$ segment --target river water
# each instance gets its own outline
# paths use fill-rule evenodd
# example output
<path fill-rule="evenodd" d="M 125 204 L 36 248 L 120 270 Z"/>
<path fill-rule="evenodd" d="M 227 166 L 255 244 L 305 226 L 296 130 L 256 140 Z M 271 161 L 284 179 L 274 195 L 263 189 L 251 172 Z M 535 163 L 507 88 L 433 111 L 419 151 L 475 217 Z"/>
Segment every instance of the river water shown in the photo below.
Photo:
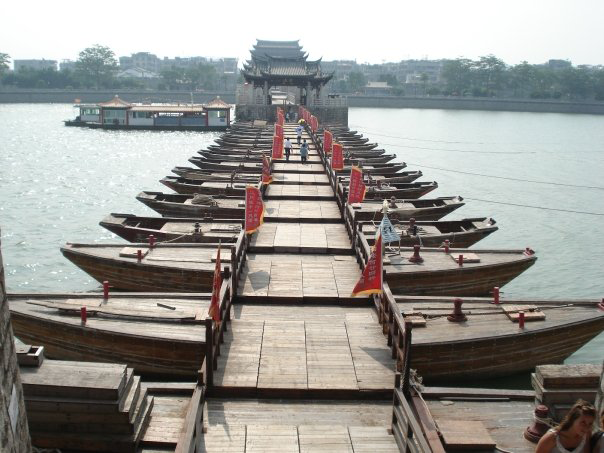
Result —
<path fill-rule="evenodd" d="M 604 291 L 604 116 L 528 113 L 399 109 L 373 109 L 351 108 L 349 114 L 350 128 L 361 132 L 408 164 L 409 169 L 422 169 L 425 180 L 438 180 L 439 188 L 429 196 L 462 195 L 468 203 L 449 217 L 454 218 L 485 216 L 494 218 L 501 229 L 478 244 L 474 248 L 533 248 L 539 258 L 535 265 L 503 289 L 503 297 L 558 298 L 603 298 Z M 12 292 L 46 292 L 88 291 L 100 288 L 99 284 L 62 257 L 59 247 L 66 242 L 107 242 L 120 240 L 97 224 L 104 216 L 112 212 L 157 215 L 133 198 L 142 190 L 170 191 L 158 182 L 175 166 L 189 166 L 187 159 L 214 140 L 218 133 L 182 132 L 109 131 L 64 127 L 61 121 L 76 116 L 72 106 L 63 104 L 0 104 L 0 226 L 7 287 Z M 568 359 L 569 363 L 600 363 L 604 355 L 604 333 Z"/>

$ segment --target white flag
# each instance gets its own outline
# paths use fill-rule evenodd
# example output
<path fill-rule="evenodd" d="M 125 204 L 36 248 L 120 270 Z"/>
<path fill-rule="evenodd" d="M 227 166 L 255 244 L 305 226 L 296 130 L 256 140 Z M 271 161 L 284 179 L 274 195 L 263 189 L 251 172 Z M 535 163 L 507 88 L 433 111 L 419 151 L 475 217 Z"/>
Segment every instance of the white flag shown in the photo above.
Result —
<path fill-rule="evenodd" d="M 400 241 L 400 238 L 386 214 L 384 214 L 381 222 L 380 227 L 384 243 L 396 242 Z"/>

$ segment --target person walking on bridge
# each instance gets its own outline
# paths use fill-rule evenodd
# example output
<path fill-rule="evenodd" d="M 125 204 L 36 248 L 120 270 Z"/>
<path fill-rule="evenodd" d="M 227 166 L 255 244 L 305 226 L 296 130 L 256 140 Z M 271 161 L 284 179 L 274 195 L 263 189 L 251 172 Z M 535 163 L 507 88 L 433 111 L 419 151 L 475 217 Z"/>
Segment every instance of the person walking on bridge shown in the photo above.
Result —
<path fill-rule="evenodd" d="M 286 161 L 289 161 L 291 151 L 292 147 L 292 144 L 289 138 L 286 138 L 284 145 L 285 157 L 286 155 Z"/>
<path fill-rule="evenodd" d="M 301 143 L 301 138 L 303 130 L 303 127 L 300 123 L 296 128 L 297 140 L 297 144 L 300 145 Z"/>
<path fill-rule="evenodd" d="M 300 148 L 300 152 L 301 160 L 302 164 L 306 164 L 307 159 L 308 155 L 308 146 L 305 138 L 304 141 L 302 144 Z"/>

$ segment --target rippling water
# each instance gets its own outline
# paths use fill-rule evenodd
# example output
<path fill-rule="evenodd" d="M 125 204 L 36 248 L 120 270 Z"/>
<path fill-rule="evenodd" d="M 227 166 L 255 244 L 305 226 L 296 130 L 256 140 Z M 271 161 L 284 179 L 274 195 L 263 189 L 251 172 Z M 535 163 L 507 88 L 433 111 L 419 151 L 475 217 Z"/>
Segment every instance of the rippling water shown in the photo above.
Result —
<path fill-rule="evenodd" d="M 410 169 L 422 169 L 425 180 L 437 180 L 440 188 L 429 196 L 463 195 L 468 204 L 452 214 L 451 218 L 486 216 L 496 219 L 501 229 L 478 244 L 477 248 L 534 248 L 539 256 L 537 264 L 504 288 L 504 297 L 583 298 L 600 298 L 604 296 L 604 216 L 527 208 L 522 205 L 604 214 L 604 117 L 584 115 L 397 109 L 350 109 L 349 125 L 407 162 Z M 9 291 L 84 291 L 97 289 L 99 284 L 62 257 L 59 247 L 66 242 L 107 242 L 120 240 L 97 224 L 110 211 L 150 215 L 156 214 L 133 198 L 142 190 L 169 190 L 157 182 L 176 165 L 189 166 L 187 159 L 214 140 L 218 133 L 182 132 L 107 131 L 63 127 L 62 121 L 75 115 L 71 105 L 0 104 L 0 223 L 7 284 Z M 570 358 L 571 362 L 600 362 L 604 354 L 604 334 Z M 546 184 L 493 178 L 476 174 L 556 183 Z"/>

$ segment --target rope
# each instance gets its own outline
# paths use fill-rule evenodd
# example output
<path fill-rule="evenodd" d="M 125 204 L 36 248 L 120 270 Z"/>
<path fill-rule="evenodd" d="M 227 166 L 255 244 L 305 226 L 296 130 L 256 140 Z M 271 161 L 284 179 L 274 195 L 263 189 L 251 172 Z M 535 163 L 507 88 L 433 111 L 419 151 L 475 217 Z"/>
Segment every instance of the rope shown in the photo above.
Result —
<path fill-rule="evenodd" d="M 589 215 L 600 216 L 604 216 L 604 213 L 600 213 L 585 211 L 569 210 L 557 208 L 552 208 L 539 206 L 520 204 L 504 202 L 501 202 L 489 200 L 473 198 L 465 198 L 466 200 L 470 200 L 483 202 L 497 204 L 513 206 L 529 208 L 551 211 L 571 213 Z"/>
<path fill-rule="evenodd" d="M 604 187 L 600 186 L 595 186 L 579 185 L 562 183 L 546 181 L 532 180 L 518 178 L 508 177 L 493 175 L 455 170 L 440 167 L 436 167 L 424 165 L 420 163 L 406 162 L 409 164 L 418 166 L 424 168 L 434 169 L 444 171 L 468 175 L 486 177 L 490 178 L 532 183 L 559 186 L 564 187 L 568 187 L 583 188 L 604 190 Z"/>

